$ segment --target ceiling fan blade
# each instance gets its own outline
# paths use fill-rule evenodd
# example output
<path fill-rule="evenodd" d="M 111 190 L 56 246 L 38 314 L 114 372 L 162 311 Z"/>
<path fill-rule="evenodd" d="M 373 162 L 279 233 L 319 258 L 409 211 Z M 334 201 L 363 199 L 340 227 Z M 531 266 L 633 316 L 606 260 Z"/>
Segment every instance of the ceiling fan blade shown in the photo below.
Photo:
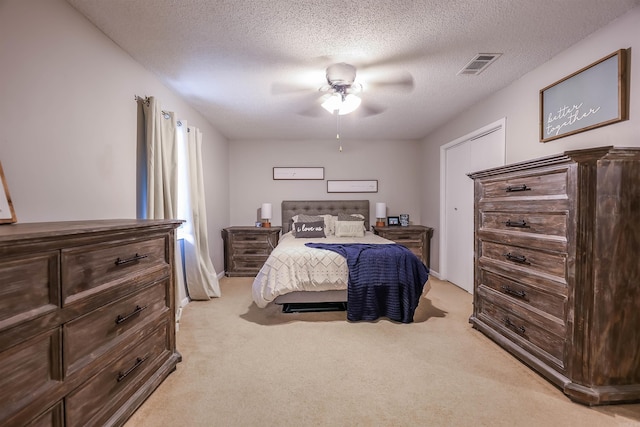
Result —
<path fill-rule="evenodd" d="M 303 116 L 316 118 L 325 115 L 329 114 L 328 112 L 321 107 L 321 105 L 314 103 L 315 104 L 311 107 L 297 112 L 299 115 Z"/>
<path fill-rule="evenodd" d="M 397 66 L 424 59 L 428 56 L 428 52 L 425 51 L 424 48 L 419 48 L 408 51 L 400 52 L 396 53 L 396 54 L 370 61 L 355 62 L 358 68 L 363 70 L 375 67 L 388 66 Z"/>
<path fill-rule="evenodd" d="M 287 83 L 273 83 L 271 86 L 271 94 L 276 95 L 283 95 L 301 93 L 308 92 L 312 92 L 315 90 L 307 86 L 297 84 Z"/>
<path fill-rule="evenodd" d="M 388 78 L 378 81 L 372 80 L 367 83 L 369 87 L 374 89 L 381 88 L 395 88 L 400 89 L 405 91 L 409 91 L 413 90 L 414 85 L 414 81 L 413 76 L 408 72 L 404 71 L 402 72 L 396 73 Z"/>
<path fill-rule="evenodd" d="M 362 102 L 357 110 L 355 110 L 353 114 L 358 117 L 363 117 L 361 118 L 373 116 L 380 114 L 386 110 L 386 108 L 374 103 L 368 101 L 362 100 Z"/>

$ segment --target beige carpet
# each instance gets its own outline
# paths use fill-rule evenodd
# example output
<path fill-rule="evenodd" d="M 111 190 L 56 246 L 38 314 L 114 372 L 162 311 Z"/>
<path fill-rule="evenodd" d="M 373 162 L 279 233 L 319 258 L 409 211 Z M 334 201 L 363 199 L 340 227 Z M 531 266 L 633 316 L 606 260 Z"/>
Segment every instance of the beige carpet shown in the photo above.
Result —
<path fill-rule="evenodd" d="M 276 306 L 259 309 L 251 302 L 251 278 L 225 278 L 220 281 L 224 297 L 207 302 L 192 302 L 184 309 L 177 342 L 184 359 L 177 368 L 133 416 L 125 426 L 539 426 L 640 426 L 640 405 L 615 405 L 591 408 L 571 402 L 563 393 L 529 369 L 470 326 L 467 320 L 472 310 L 472 298 L 468 293 L 446 282 L 431 279 L 431 290 L 422 298 L 413 324 L 400 324 L 385 320 L 351 323 L 346 320 L 346 312 L 285 314 Z"/>

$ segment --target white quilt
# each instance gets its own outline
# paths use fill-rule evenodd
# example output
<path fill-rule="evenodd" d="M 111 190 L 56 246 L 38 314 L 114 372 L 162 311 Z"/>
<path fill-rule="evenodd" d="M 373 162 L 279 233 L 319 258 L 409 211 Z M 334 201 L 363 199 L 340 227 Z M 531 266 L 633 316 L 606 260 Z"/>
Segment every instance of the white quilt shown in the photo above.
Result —
<path fill-rule="evenodd" d="M 355 243 L 378 244 L 390 244 L 395 242 L 383 238 L 370 232 L 365 232 L 364 237 L 341 237 L 331 236 L 324 238 L 296 238 L 290 233 L 284 234 L 254 280 L 252 289 L 253 299 L 257 306 L 263 308 L 280 295 L 296 291 L 313 291 L 342 290 L 347 289 L 348 271 L 346 259 L 336 252 L 305 247 L 305 243 L 313 242 L 320 243 Z"/>

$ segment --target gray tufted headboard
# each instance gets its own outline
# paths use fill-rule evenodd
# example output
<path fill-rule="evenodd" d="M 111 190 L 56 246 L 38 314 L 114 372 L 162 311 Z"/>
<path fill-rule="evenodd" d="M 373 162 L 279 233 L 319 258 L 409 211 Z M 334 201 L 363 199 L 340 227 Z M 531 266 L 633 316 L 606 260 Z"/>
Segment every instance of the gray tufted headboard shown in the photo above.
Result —
<path fill-rule="evenodd" d="M 316 215 L 321 214 L 328 214 L 337 215 L 338 213 L 361 214 L 365 217 L 365 228 L 369 231 L 369 218 L 370 214 L 369 205 L 369 200 L 317 200 L 315 201 L 283 201 L 281 206 L 282 210 L 282 220 L 283 234 L 290 231 L 291 221 L 292 217 L 298 214 Z"/>

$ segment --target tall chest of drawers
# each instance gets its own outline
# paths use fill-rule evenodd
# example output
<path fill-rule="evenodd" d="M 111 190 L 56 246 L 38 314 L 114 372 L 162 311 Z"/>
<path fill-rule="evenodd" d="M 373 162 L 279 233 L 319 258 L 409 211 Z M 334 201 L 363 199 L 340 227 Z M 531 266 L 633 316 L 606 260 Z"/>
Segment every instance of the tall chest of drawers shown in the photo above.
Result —
<path fill-rule="evenodd" d="M 475 266 L 474 307 L 470 323 L 558 387 L 574 401 L 589 405 L 640 401 L 640 244 L 640 149 L 604 147 L 577 151 L 469 174 L 475 185 Z"/>
<path fill-rule="evenodd" d="M 181 358 L 175 347 L 174 271 L 175 229 L 181 221 L 107 220 L 48 223 L 13 224 L 0 227 L 0 425 L 77 426 L 122 425 L 174 368 Z"/>

